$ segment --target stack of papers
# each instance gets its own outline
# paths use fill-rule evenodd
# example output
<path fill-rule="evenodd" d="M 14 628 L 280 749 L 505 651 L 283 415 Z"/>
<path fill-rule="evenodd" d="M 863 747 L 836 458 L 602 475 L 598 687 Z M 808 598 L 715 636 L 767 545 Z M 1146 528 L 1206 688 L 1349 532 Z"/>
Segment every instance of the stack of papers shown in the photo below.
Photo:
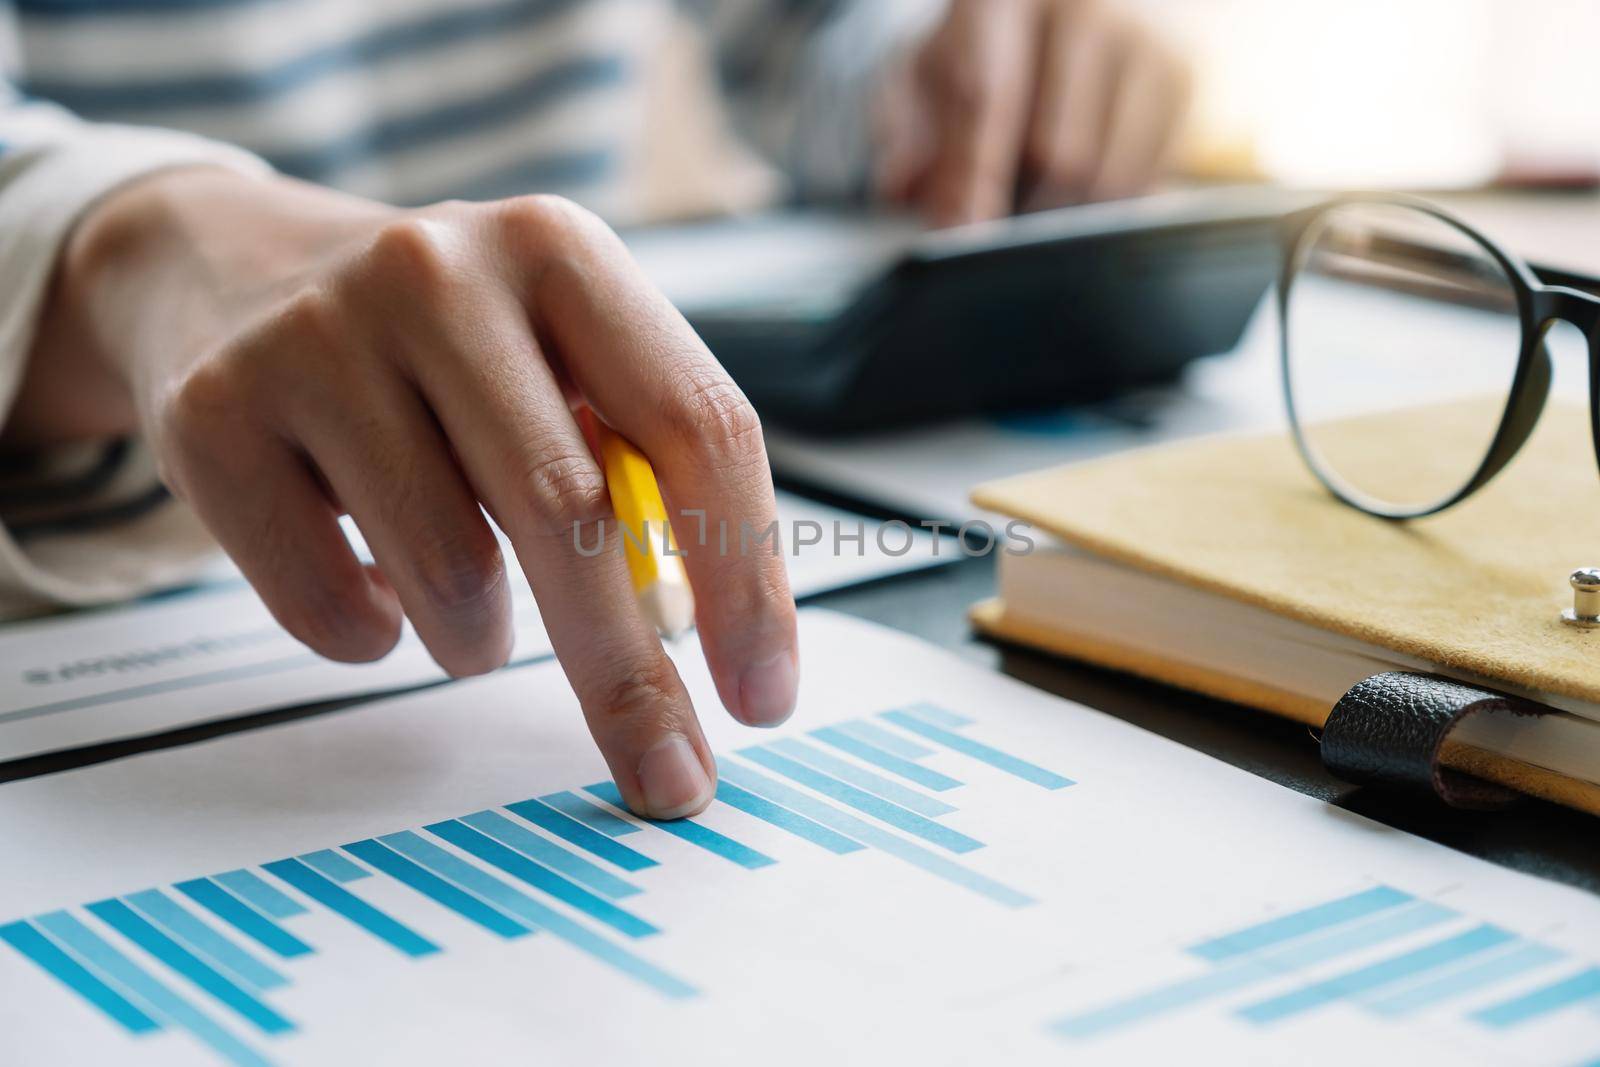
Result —
<path fill-rule="evenodd" d="M 139 603 L 8 627 L 0 669 L 0 760 L 306 703 L 437 683 L 446 677 L 408 626 L 395 650 L 376 664 L 333 664 L 310 651 L 280 628 L 241 577 Z M 959 558 L 959 549 L 920 530 L 890 529 L 880 538 L 881 523 L 780 492 L 780 523 L 793 592 L 801 597 Z M 516 639 L 511 661 L 527 664 L 553 655 L 536 604 L 507 544 L 502 546 L 511 569 Z M 794 540 L 816 541 L 796 548 Z"/>

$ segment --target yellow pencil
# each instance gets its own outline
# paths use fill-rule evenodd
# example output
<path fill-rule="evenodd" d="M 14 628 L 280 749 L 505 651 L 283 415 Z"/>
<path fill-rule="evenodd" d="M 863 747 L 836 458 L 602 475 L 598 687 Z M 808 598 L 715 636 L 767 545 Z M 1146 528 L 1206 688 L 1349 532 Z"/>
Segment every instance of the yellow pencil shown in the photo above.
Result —
<path fill-rule="evenodd" d="M 635 594 L 645 616 L 663 637 L 676 638 L 693 625 L 694 607 L 692 592 L 668 520 L 665 504 L 651 465 L 641 450 L 604 424 L 590 408 L 582 407 L 578 412 L 580 424 L 600 462 L 619 529 L 607 536 L 621 536 Z"/>

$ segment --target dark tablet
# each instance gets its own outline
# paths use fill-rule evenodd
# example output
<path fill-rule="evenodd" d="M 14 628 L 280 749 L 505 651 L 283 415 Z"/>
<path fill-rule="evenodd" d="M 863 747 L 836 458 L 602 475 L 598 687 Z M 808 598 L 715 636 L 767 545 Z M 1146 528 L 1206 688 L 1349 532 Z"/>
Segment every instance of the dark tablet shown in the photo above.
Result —
<path fill-rule="evenodd" d="M 1279 269 L 1279 220 L 1307 198 L 1268 189 L 1227 189 L 1169 194 L 1044 212 L 994 223 L 921 234 L 874 219 L 747 224 L 743 237 L 721 233 L 677 268 L 658 255 L 653 271 L 766 419 L 797 429 L 828 433 L 881 428 L 947 417 L 1102 399 L 1121 390 L 1171 380 L 1190 359 L 1231 349 Z M 680 285 L 685 268 L 710 277 L 726 272 L 721 289 Z M 740 240 L 764 243 L 757 256 L 739 261 Z M 832 229 L 831 237 L 818 239 L 817 225 Z"/>

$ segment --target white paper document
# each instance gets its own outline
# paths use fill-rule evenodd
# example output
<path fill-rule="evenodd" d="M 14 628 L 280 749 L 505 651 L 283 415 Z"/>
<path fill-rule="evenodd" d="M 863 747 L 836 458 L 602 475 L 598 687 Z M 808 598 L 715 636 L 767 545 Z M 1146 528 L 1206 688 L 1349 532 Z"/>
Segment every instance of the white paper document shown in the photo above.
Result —
<path fill-rule="evenodd" d="M 1484 863 L 1365 820 L 869 624 L 808 610 L 802 620 L 804 674 L 799 714 L 778 731 L 749 731 L 721 714 L 692 638 L 675 650 L 722 768 L 718 800 L 693 820 L 644 824 L 624 812 L 556 666 L 534 665 L 321 717 L 0 787 L 0 991 L 4 1060 L 29 1064 L 601 1064 L 1426 1063 L 1577 1065 L 1600 1055 L 1600 906 L 1592 896 Z"/>
<path fill-rule="evenodd" d="M 445 677 L 408 625 L 396 649 L 379 662 L 362 665 L 335 664 L 314 654 L 280 628 L 241 577 L 122 607 L 6 626 L 0 633 L 0 760 L 152 732 L 274 708 L 427 684 Z M 891 527 L 790 494 L 779 493 L 780 529 L 793 592 L 801 597 L 959 558 L 957 549 L 922 530 Z M 530 590 L 507 544 L 516 637 L 512 662 L 523 662 L 551 656 L 551 647 Z"/>
<path fill-rule="evenodd" d="M 644 271 L 675 305 L 687 313 L 802 302 L 836 308 L 913 246 L 922 229 L 913 216 L 794 211 L 642 228 L 622 233 L 625 241 Z"/>

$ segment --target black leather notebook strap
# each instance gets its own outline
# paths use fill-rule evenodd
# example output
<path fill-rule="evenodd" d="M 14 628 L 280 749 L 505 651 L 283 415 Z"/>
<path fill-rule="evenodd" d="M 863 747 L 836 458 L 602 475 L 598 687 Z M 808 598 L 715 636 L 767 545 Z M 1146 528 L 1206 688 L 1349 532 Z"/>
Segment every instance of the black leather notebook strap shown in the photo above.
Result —
<path fill-rule="evenodd" d="M 1408 672 L 1387 672 L 1368 677 L 1351 688 L 1331 710 L 1321 734 L 1321 755 L 1326 768 L 1339 777 L 1358 784 L 1419 789 L 1431 792 L 1453 807 L 1482 810 L 1503 807 L 1518 797 L 1513 791 L 1440 765 L 1438 756 L 1449 732 L 1465 717 L 1483 711 L 1507 711 L 1521 715 L 1542 715 L 1553 709 L 1525 700 L 1438 676 Z"/>

